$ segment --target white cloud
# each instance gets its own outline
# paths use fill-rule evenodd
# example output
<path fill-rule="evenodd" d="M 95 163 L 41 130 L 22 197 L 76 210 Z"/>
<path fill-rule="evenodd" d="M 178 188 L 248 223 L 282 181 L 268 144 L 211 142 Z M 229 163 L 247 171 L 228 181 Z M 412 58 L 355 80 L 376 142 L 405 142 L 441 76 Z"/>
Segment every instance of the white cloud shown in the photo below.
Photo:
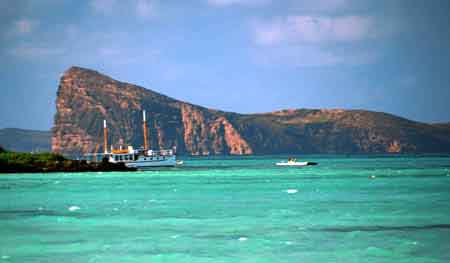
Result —
<path fill-rule="evenodd" d="M 256 43 L 263 45 L 275 45 L 285 43 L 311 43 L 318 44 L 338 42 L 352 42 L 367 39 L 376 36 L 375 23 L 371 17 L 361 16 L 342 16 L 338 17 L 318 16 L 288 16 L 288 17 L 274 20 L 270 22 L 262 22 L 255 23 L 254 29 L 255 39 Z"/>
<path fill-rule="evenodd" d="M 234 5 L 254 6 L 259 6 L 267 4 L 271 2 L 271 0 L 207 0 L 208 4 L 212 6 L 219 7 L 224 7 Z"/>
<path fill-rule="evenodd" d="M 16 33 L 25 34 L 30 33 L 37 27 L 38 23 L 38 22 L 33 20 L 27 19 L 21 19 L 17 21 L 16 21 L 14 25 Z"/>
<path fill-rule="evenodd" d="M 311 12 L 324 12 L 335 11 L 347 8 L 347 7 L 351 6 L 352 2 L 352 0 L 315 0 L 313 1 L 296 1 L 295 0 L 294 5 L 298 11 Z"/>
<path fill-rule="evenodd" d="M 100 47 L 102 48 L 98 48 L 98 53 L 103 56 L 115 56 L 121 54 L 120 50 L 119 49 L 104 47 Z"/>
<path fill-rule="evenodd" d="M 137 0 L 136 5 L 136 13 L 138 17 L 146 19 L 151 17 L 154 16 L 155 12 L 155 4 L 153 1 L 149 0 Z"/>
<path fill-rule="evenodd" d="M 96 49 L 96 54 L 92 56 L 97 58 L 97 59 L 110 61 L 108 62 L 115 65 L 127 65 L 146 62 L 152 61 L 156 61 L 159 57 L 161 51 L 154 49 L 144 48 L 144 49 L 136 47 L 137 48 L 125 48 L 122 46 L 104 46 Z"/>
<path fill-rule="evenodd" d="M 373 17 L 353 15 L 341 16 L 309 15 L 293 15 L 274 19 L 270 21 L 257 21 L 253 23 L 253 38 L 257 46 L 255 56 L 257 62 L 266 65 L 276 65 L 285 64 L 293 66 L 306 67 L 334 66 L 339 65 L 360 65 L 373 63 L 378 60 L 380 54 L 375 50 L 370 49 L 365 43 L 369 40 L 375 41 L 382 36 L 383 28 L 382 24 Z"/>
<path fill-rule="evenodd" d="M 94 11 L 105 14 L 111 14 L 113 11 L 117 2 L 116 0 L 91 0 L 90 4 Z"/>
<path fill-rule="evenodd" d="M 257 23 L 254 29 L 255 39 L 258 44 L 265 45 L 274 45 L 279 43 L 285 40 L 286 38 L 286 33 L 282 22 L 280 21 L 274 21 L 270 23 Z"/>
<path fill-rule="evenodd" d="M 65 50 L 61 48 L 38 47 L 31 47 L 21 46 L 23 47 L 18 47 L 11 50 L 10 53 L 15 56 L 26 59 L 39 58 L 51 56 L 59 56 L 65 53 Z"/>
<path fill-rule="evenodd" d="M 91 6 L 94 11 L 106 15 L 110 15 L 118 13 L 122 14 L 130 14 L 137 17 L 141 19 L 147 19 L 156 15 L 156 0 L 120 0 L 122 1 L 114 0 L 91 0 Z"/>
<path fill-rule="evenodd" d="M 303 45 L 291 46 L 268 47 L 255 50 L 254 57 L 256 63 L 267 66 L 278 65 L 286 65 L 296 67 L 321 67 L 326 66 L 349 65 L 353 66 L 358 65 L 370 64 L 376 61 L 379 57 L 377 53 L 372 51 L 361 51 L 363 50 L 355 51 L 351 50 L 344 52 L 339 52 L 333 49 L 310 45 Z"/>
<path fill-rule="evenodd" d="M 80 29 L 77 25 L 73 24 L 68 24 L 70 25 L 66 25 L 64 29 L 64 34 L 66 38 L 70 41 L 72 41 L 76 39 L 80 36 Z"/>

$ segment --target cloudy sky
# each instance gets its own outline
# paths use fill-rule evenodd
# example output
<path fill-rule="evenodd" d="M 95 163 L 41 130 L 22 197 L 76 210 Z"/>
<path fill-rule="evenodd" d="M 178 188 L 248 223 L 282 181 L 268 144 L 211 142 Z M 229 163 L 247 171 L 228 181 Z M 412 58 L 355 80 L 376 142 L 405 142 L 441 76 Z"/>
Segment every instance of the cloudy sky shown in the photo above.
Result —
<path fill-rule="evenodd" d="M 119 80 L 137 84 L 178 99 L 213 108 L 244 113 L 265 112 L 288 108 L 331 108 L 364 109 L 387 112 L 423 122 L 450 122 L 450 1 L 444 0 L 275 0 L 72 0 L 0 0 L 0 128 L 13 127 L 47 130 L 51 128 L 55 111 L 56 92 L 60 75 L 72 65 L 94 69 Z"/>

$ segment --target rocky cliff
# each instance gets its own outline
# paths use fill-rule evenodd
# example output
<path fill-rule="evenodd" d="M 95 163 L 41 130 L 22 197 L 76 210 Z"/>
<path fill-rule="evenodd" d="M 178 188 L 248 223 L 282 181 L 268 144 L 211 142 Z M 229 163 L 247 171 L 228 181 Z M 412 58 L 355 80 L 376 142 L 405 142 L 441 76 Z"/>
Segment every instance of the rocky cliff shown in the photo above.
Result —
<path fill-rule="evenodd" d="M 102 148 L 102 120 L 106 119 L 109 124 L 109 140 L 117 148 L 119 144 L 141 146 L 143 142 L 141 111 L 145 109 L 148 113 L 149 139 L 152 149 L 176 147 L 178 153 L 197 155 L 222 154 L 262 154 L 285 153 L 371 153 L 450 152 L 450 132 L 446 127 L 416 122 L 384 113 L 356 110 L 312 110 L 308 109 L 288 110 L 259 114 L 240 114 L 210 109 L 180 101 L 141 87 L 118 81 L 94 71 L 73 66 L 62 75 L 58 90 L 52 140 L 52 151 L 67 154 L 77 154 L 89 152 Z"/>

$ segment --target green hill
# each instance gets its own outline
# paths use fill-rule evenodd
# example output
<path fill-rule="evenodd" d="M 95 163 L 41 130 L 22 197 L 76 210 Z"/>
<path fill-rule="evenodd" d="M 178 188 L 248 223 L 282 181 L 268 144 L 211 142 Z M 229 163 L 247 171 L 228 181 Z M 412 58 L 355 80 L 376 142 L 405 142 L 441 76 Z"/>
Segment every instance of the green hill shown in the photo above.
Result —
<path fill-rule="evenodd" d="M 30 130 L 11 128 L 6 128 L 4 129 L 0 129 L 0 144 L 4 149 L 17 152 L 51 152 L 51 131 L 42 131 Z"/>

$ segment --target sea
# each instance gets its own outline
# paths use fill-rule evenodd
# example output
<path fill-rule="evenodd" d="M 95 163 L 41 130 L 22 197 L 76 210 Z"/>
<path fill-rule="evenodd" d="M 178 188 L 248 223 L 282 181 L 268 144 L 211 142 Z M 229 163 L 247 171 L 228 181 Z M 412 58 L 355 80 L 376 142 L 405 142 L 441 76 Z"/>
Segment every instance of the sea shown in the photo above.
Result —
<path fill-rule="evenodd" d="M 0 262 L 84 262 L 124 263 L 129 262 L 224 262 L 235 263 L 318 262 L 349 262 L 442 263 L 450 262 L 450 156 L 353 156 L 305 155 L 295 157 L 299 160 L 318 162 L 318 166 L 298 167 L 276 167 L 275 163 L 287 159 L 289 156 L 263 156 L 196 158 L 181 157 L 185 166 L 141 172 L 51 173 L 45 174 L 0 174 Z"/>

